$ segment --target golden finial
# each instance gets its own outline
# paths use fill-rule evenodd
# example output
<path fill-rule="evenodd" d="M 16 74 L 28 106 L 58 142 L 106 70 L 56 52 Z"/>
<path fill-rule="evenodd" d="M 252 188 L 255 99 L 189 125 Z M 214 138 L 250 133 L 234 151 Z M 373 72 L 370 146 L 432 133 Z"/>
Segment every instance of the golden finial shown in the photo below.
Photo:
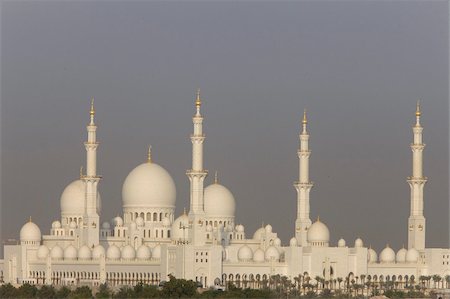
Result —
<path fill-rule="evenodd" d="M 317 218 L 317 222 L 320 222 L 320 216 L 318 214 Z"/>
<path fill-rule="evenodd" d="M 386 247 L 388 247 L 389 249 L 390 246 L 388 242 L 386 245 Z"/>
<path fill-rule="evenodd" d="M 215 173 L 214 184 L 218 184 L 218 172 L 216 169 Z"/>
<path fill-rule="evenodd" d="M 83 176 L 83 166 L 80 166 L 80 178 L 84 177 Z"/>
<path fill-rule="evenodd" d="M 150 144 L 148 148 L 147 161 L 148 163 L 152 163 L 151 151 L 152 147 Z"/>
<path fill-rule="evenodd" d="M 304 109 L 303 120 L 302 119 L 302 124 L 306 125 L 307 123 L 307 118 L 306 109 Z"/>
<path fill-rule="evenodd" d="M 91 102 L 90 115 L 95 115 L 94 101 L 94 97 L 92 97 L 91 100 Z"/>
<path fill-rule="evenodd" d="M 201 106 L 200 89 L 200 88 L 197 89 L 197 94 L 195 104 L 198 108 L 199 107 Z"/>
<path fill-rule="evenodd" d="M 415 113 L 417 117 L 420 117 L 421 116 L 420 105 L 420 100 L 418 100 L 416 106 L 416 113 Z"/>
<path fill-rule="evenodd" d="M 30 215 L 29 217 L 29 221 L 31 224 L 32 220 L 32 217 Z"/>

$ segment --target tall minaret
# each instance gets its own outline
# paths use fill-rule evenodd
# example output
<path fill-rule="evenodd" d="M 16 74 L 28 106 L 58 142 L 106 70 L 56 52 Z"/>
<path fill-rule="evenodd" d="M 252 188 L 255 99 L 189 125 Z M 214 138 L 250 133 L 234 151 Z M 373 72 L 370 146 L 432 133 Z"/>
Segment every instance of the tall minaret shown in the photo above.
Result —
<path fill-rule="evenodd" d="M 420 123 L 421 112 L 419 102 L 417 102 L 416 113 L 416 122 L 412 129 L 413 129 L 413 143 L 410 145 L 413 153 L 413 159 L 412 176 L 407 178 L 407 182 L 409 183 L 411 192 L 410 203 L 410 215 L 408 221 L 408 248 L 414 248 L 418 250 L 423 250 L 425 247 L 425 218 L 423 214 L 423 190 L 424 186 L 427 181 L 427 178 L 423 176 L 423 152 L 425 145 L 422 140 L 422 136 L 423 128 Z"/>
<path fill-rule="evenodd" d="M 299 136 L 300 142 L 300 147 L 297 152 L 299 160 L 299 180 L 293 184 L 297 191 L 297 218 L 295 224 L 295 235 L 300 246 L 307 246 L 307 231 L 311 224 L 309 196 L 311 188 L 313 187 L 313 183 L 309 179 L 309 159 L 311 152 L 308 145 L 309 139 L 309 135 L 307 131 L 307 122 L 306 109 L 304 112 L 302 123 L 302 131 Z"/>
<path fill-rule="evenodd" d="M 190 138 L 192 143 L 192 168 L 185 173 L 188 175 L 190 182 L 190 206 L 189 217 L 192 223 L 192 243 L 195 245 L 201 245 L 204 241 L 204 218 L 205 214 L 204 209 L 204 180 L 207 175 L 207 171 L 203 167 L 203 143 L 205 139 L 202 128 L 203 122 L 203 117 L 200 112 L 201 103 L 200 90 L 198 90 L 195 103 L 196 109 L 196 113 L 193 117 L 193 121 L 194 131 Z"/>
<path fill-rule="evenodd" d="M 86 192 L 86 207 L 83 225 L 83 243 L 91 247 L 97 245 L 99 242 L 99 216 L 97 212 L 98 188 L 98 184 L 101 178 L 96 171 L 96 163 L 97 149 L 99 144 L 96 140 L 96 133 L 97 127 L 94 121 L 95 113 L 94 104 L 94 100 L 92 97 L 90 112 L 90 122 L 87 126 L 88 140 L 84 143 L 87 155 L 86 162 L 86 175 L 82 175 L 81 179 L 85 182 Z"/>

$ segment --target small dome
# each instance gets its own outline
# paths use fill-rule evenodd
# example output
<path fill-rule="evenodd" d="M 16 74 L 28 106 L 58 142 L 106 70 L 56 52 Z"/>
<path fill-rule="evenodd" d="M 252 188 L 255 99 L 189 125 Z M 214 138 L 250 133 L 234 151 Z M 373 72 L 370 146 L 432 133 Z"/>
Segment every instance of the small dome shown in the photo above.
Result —
<path fill-rule="evenodd" d="M 123 219 L 119 216 L 115 217 L 113 220 L 114 226 L 118 226 L 119 227 L 123 226 Z"/>
<path fill-rule="evenodd" d="M 396 255 L 396 262 L 399 263 L 405 263 L 406 261 L 407 250 L 404 248 L 403 248 L 399 250 Z"/>
<path fill-rule="evenodd" d="M 52 229 L 60 229 L 61 227 L 61 222 L 57 220 L 55 221 L 53 221 L 51 225 Z"/>
<path fill-rule="evenodd" d="M 280 257 L 280 253 L 276 247 L 272 246 L 271 246 L 267 248 L 265 254 L 265 260 L 267 261 L 274 260 L 278 261 Z"/>
<path fill-rule="evenodd" d="M 128 175 L 124 182 L 122 190 L 123 208 L 175 208 L 176 194 L 176 190 L 174 182 L 169 173 L 163 168 L 157 164 L 153 163 L 143 163 L 132 170 Z"/>
<path fill-rule="evenodd" d="M 61 196 L 60 200 L 61 214 L 84 214 L 85 208 L 85 183 L 81 180 L 75 180 L 68 185 L 64 190 Z M 97 213 L 100 213 L 101 207 L 101 200 L 99 192 L 97 195 Z"/>
<path fill-rule="evenodd" d="M 190 230 L 189 229 L 189 216 L 184 213 L 180 216 L 173 222 L 171 230 L 171 239 L 178 242 L 179 241 L 185 241 L 189 239 Z"/>
<path fill-rule="evenodd" d="M 216 183 L 210 185 L 204 189 L 204 208 L 205 212 L 208 217 L 234 217 L 236 205 L 235 200 L 233 195 L 227 188 L 220 184 Z"/>
<path fill-rule="evenodd" d="M 52 259 L 59 260 L 63 259 L 64 253 L 63 249 L 58 245 L 56 245 L 51 249 L 50 254 L 50 255 Z"/>
<path fill-rule="evenodd" d="M 99 244 L 95 246 L 92 252 L 92 255 L 93 259 L 98 259 L 102 256 L 105 256 L 105 250 L 103 246 Z"/>
<path fill-rule="evenodd" d="M 298 241 L 296 237 L 292 237 L 290 240 L 290 246 L 293 247 L 297 247 L 298 245 Z"/>
<path fill-rule="evenodd" d="M 88 246 L 84 245 L 79 249 L 78 254 L 79 259 L 86 260 L 90 259 L 92 258 L 92 254 L 91 250 Z"/>
<path fill-rule="evenodd" d="M 139 216 L 139 218 L 138 216 L 135 220 L 136 225 L 139 227 L 145 226 L 144 225 L 144 220 L 143 218 Z"/>
<path fill-rule="evenodd" d="M 395 254 L 394 250 L 387 245 L 386 248 L 383 249 L 380 254 L 380 262 L 383 263 L 394 263 L 395 261 Z"/>
<path fill-rule="evenodd" d="M 110 223 L 105 221 L 105 222 L 102 223 L 102 229 L 109 230 L 111 228 Z"/>
<path fill-rule="evenodd" d="M 168 217 L 164 217 L 162 221 L 162 225 L 166 227 L 169 227 L 171 224 L 171 222 L 169 218 Z"/>
<path fill-rule="evenodd" d="M 328 243 L 329 241 L 330 234 L 328 229 L 327 226 L 318 219 L 317 221 L 312 224 L 309 228 L 307 232 L 307 239 L 309 243 Z"/>
<path fill-rule="evenodd" d="M 278 247 L 281 246 L 281 239 L 279 238 L 275 238 L 273 243 L 275 247 L 276 246 Z"/>
<path fill-rule="evenodd" d="M 77 225 L 75 221 L 71 221 L 69 225 L 69 228 L 72 229 L 76 229 L 77 227 Z"/>
<path fill-rule="evenodd" d="M 151 258 L 151 251 L 149 247 L 145 245 L 141 245 L 137 250 L 136 255 L 137 259 L 142 260 L 147 260 Z"/>
<path fill-rule="evenodd" d="M 265 258 L 265 256 L 264 251 L 260 248 L 259 248 L 254 252 L 253 257 L 253 261 L 256 262 L 264 262 Z"/>
<path fill-rule="evenodd" d="M 371 248 L 369 248 L 368 251 L 368 262 L 371 263 L 376 263 L 378 258 L 377 254 L 375 250 Z"/>
<path fill-rule="evenodd" d="M 161 257 L 161 247 L 159 244 L 153 248 L 152 253 L 152 258 L 156 259 L 160 259 Z"/>
<path fill-rule="evenodd" d="M 126 260 L 131 260 L 135 258 L 136 254 L 136 253 L 133 247 L 129 245 L 126 245 L 126 246 L 122 248 L 121 257 Z"/>
<path fill-rule="evenodd" d="M 244 232 L 244 226 L 240 224 L 238 225 L 237 225 L 235 229 L 236 229 L 236 231 L 240 233 Z"/>
<path fill-rule="evenodd" d="M 119 247 L 115 246 L 117 245 L 112 245 L 110 246 L 109 246 L 106 252 L 106 257 L 111 260 L 115 260 L 120 259 L 121 253 Z"/>
<path fill-rule="evenodd" d="M 20 240 L 23 242 L 40 242 L 41 240 L 41 232 L 38 226 L 30 220 L 30 221 L 23 225 L 20 231 Z"/>
<path fill-rule="evenodd" d="M 238 253 L 238 257 L 239 261 L 248 261 L 252 260 L 253 256 L 253 253 L 251 249 L 248 245 L 243 245 L 243 246 L 239 248 Z"/>
<path fill-rule="evenodd" d="M 64 250 L 64 259 L 71 260 L 76 259 L 77 257 L 77 249 L 72 245 L 68 245 Z"/>
<path fill-rule="evenodd" d="M 338 243 L 338 247 L 346 247 L 346 241 L 342 238 L 340 239 L 339 239 Z"/>
<path fill-rule="evenodd" d="M 411 248 L 407 251 L 406 258 L 406 262 L 409 263 L 417 263 L 419 259 L 420 255 L 420 253 L 415 248 Z"/>
<path fill-rule="evenodd" d="M 130 225 L 130 230 L 132 231 L 136 231 L 137 230 L 137 226 L 136 222 L 131 222 Z"/>
<path fill-rule="evenodd" d="M 206 226 L 206 231 L 208 232 L 212 232 L 213 230 L 213 226 L 209 224 Z"/>
<path fill-rule="evenodd" d="M 361 238 L 357 238 L 355 241 L 354 246 L 356 248 L 360 248 L 364 246 L 362 245 L 364 245 L 362 240 Z"/>
<path fill-rule="evenodd" d="M 257 229 L 254 234 L 253 237 L 254 240 L 262 240 L 265 235 L 266 235 L 266 231 L 264 227 L 260 227 L 262 228 Z"/>
<path fill-rule="evenodd" d="M 46 259 L 50 251 L 48 247 L 46 245 L 42 245 L 38 248 L 37 255 L 38 259 Z"/>
<path fill-rule="evenodd" d="M 272 229 L 273 230 L 271 225 L 269 224 L 265 226 L 265 229 L 266 233 L 272 233 Z"/>

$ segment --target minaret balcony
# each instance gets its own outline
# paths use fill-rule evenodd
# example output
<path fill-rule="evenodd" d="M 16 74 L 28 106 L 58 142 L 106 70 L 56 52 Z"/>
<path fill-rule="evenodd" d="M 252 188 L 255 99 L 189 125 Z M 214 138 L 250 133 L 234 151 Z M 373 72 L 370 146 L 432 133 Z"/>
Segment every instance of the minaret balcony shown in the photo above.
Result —
<path fill-rule="evenodd" d="M 304 188 L 312 188 L 314 184 L 313 182 L 302 183 L 298 181 L 295 181 L 294 184 L 295 187 Z"/>

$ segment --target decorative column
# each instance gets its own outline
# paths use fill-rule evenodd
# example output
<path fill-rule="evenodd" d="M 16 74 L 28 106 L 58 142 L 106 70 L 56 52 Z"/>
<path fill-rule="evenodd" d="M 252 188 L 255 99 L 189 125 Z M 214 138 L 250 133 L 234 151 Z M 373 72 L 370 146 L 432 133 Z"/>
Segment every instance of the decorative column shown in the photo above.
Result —
<path fill-rule="evenodd" d="M 297 152 L 299 160 L 299 180 L 293 184 L 297 192 L 297 218 L 295 224 L 295 235 L 300 246 L 307 246 L 307 231 L 311 224 L 310 213 L 310 206 L 309 197 L 310 191 L 314 184 L 309 179 L 309 159 L 311 152 L 309 149 L 309 135 L 307 131 L 307 122 L 306 109 L 304 112 L 302 123 L 302 131 L 299 136 L 300 142 L 300 147 Z"/>
<path fill-rule="evenodd" d="M 186 173 L 190 181 L 190 207 L 189 216 L 191 224 L 192 242 L 195 245 L 202 245 L 205 241 L 204 216 L 205 218 L 204 205 L 204 180 L 207 175 L 207 170 L 203 169 L 203 145 L 205 138 L 202 127 L 203 123 L 203 117 L 201 114 L 200 109 L 201 105 L 200 90 L 198 90 L 195 103 L 196 109 L 196 113 L 193 117 L 194 132 L 190 137 L 192 144 L 192 169 L 186 171 Z"/>
<path fill-rule="evenodd" d="M 410 215 L 408 219 L 408 248 L 414 248 L 418 250 L 423 250 L 425 247 L 425 228 L 426 221 L 423 212 L 424 207 L 423 200 L 423 192 L 424 186 L 427 181 L 427 178 L 423 176 L 423 152 L 425 145 L 422 140 L 422 136 L 423 128 L 420 123 L 421 112 L 419 102 L 417 102 L 416 111 L 416 123 L 413 127 L 413 142 L 411 145 L 411 149 L 413 153 L 413 157 L 412 176 L 407 178 L 407 181 L 410 186 L 411 193 L 410 202 Z"/>

